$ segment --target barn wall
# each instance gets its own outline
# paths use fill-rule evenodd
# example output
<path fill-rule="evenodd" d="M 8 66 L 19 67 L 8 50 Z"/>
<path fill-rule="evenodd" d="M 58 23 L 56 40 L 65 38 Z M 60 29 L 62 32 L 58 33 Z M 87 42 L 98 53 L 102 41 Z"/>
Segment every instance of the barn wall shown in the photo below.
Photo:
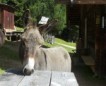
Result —
<path fill-rule="evenodd" d="M 80 21 L 79 38 L 77 44 L 77 51 L 81 51 L 77 53 L 83 54 L 90 55 L 94 58 L 95 62 L 95 71 L 98 75 L 102 76 L 106 76 L 106 6 L 105 7 L 106 3 L 106 0 L 72 0 L 76 2 L 73 3 L 69 1 L 72 1 L 70 0 L 54 0 L 58 3 L 67 4 L 71 7 L 74 5 L 72 4 L 77 5 L 79 5 L 79 3 L 81 8 L 80 11 Z M 103 29 L 102 26 L 102 16 L 104 16 L 105 17 L 104 21 L 105 19 L 105 25 L 104 23 L 105 27 Z M 69 13 L 70 12 L 72 11 L 67 11 L 68 13 L 67 15 L 68 17 L 72 14 Z M 69 20 L 71 21 L 71 18 L 68 18 L 70 19 L 66 21 L 70 21 Z M 74 21 L 73 19 L 72 22 Z"/>
<path fill-rule="evenodd" d="M 0 17 L 0 23 L 3 30 L 4 27 L 5 31 L 8 30 L 7 33 L 9 31 L 13 31 L 14 29 L 14 8 L 11 7 L 5 4 L 0 3 L 0 15 L 1 19 Z"/>
<path fill-rule="evenodd" d="M 88 9 L 87 15 L 88 13 L 87 18 L 87 41 L 86 39 L 87 43 L 87 48 L 89 49 L 88 52 L 94 59 L 96 58 L 95 55 L 95 34 L 96 36 L 95 29 L 96 23 L 95 19 L 96 21 L 95 16 L 96 16 L 95 11 L 96 7 L 94 4 L 93 6 L 89 6 Z"/>
<path fill-rule="evenodd" d="M 105 12 L 106 7 L 105 10 L 103 5 L 98 8 L 99 10 L 100 8 L 100 17 L 99 15 L 100 19 L 100 25 L 96 25 L 96 34 L 97 32 L 96 37 L 95 48 L 96 54 L 96 58 L 95 63 L 96 61 L 96 67 L 95 68 L 97 72 L 98 75 L 102 76 L 106 76 L 106 23 L 104 23 L 105 27 L 102 26 L 102 16 L 104 16 L 106 21 L 106 11 Z"/>
<path fill-rule="evenodd" d="M 67 5 L 67 9 L 70 11 L 67 11 L 67 22 L 71 21 L 70 22 L 70 25 L 74 25 L 78 24 L 80 25 L 79 32 L 79 38 L 77 42 L 77 53 L 80 53 L 80 55 L 88 55 L 93 58 L 95 63 L 94 62 L 95 66 L 96 67 L 94 67 L 97 74 L 101 76 L 102 74 L 102 76 L 106 75 L 105 73 L 106 71 L 106 11 L 104 14 L 104 5 L 81 5 L 73 6 L 75 5 L 71 6 Z M 105 27 L 103 29 L 102 27 L 102 23 L 101 25 L 102 19 L 103 14 L 105 17 L 105 25 L 104 23 Z M 76 16 L 76 14 L 78 15 L 80 16 Z M 78 17 L 80 19 L 77 19 Z M 78 7 L 79 9 L 76 8 Z M 77 20 L 77 23 L 76 21 Z"/>
<path fill-rule="evenodd" d="M 3 17 L 2 9 L 0 7 L 0 29 L 2 27 L 2 23 Z"/>
<path fill-rule="evenodd" d="M 102 15 L 104 15 L 105 16 L 105 20 L 106 18 L 106 14 L 103 14 L 102 11 L 102 9 L 104 13 L 103 6 L 104 5 L 91 5 L 87 6 L 82 6 L 82 10 L 81 14 L 82 16 L 81 20 L 80 35 L 81 40 L 80 41 L 82 42 L 78 45 L 81 46 L 82 52 L 81 54 L 84 55 L 89 55 L 94 59 L 95 63 L 95 70 L 98 75 L 102 76 L 106 75 L 105 73 L 106 71 L 106 52 L 105 54 L 106 50 L 106 27 L 102 28 L 102 23 L 101 25 L 102 19 Z M 87 33 L 85 37 L 85 28 L 87 27 L 87 31 L 86 29 Z M 84 47 L 86 46 L 82 46 L 80 45 L 85 45 L 85 41 L 87 43 L 86 45 L 88 46 Z M 86 19 L 87 21 L 86 23 L 85 21 Z M 87 22 L 87 26 L 86 25 Z"/>
<path fill-rule="evenodd" d="M 4 10 L 3 13 L 3 17 L 4 15 L 3 20 L 3 27 L 6 29 L 14 29 L 14 14 L 8 11 Z"/>

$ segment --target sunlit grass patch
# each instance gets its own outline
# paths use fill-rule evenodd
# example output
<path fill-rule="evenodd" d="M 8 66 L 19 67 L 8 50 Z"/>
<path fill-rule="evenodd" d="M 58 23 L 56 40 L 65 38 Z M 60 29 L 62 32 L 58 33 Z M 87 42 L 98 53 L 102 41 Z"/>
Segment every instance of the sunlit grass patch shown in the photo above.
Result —
<path fill-rule="evenodd" d="M 4 73 L 6 71 L 0 68 L 0 75 Z"/>
<path fill-rule="evenodd" d="M 23 28 L 15 26 L 17 32 L 18 31 L 23 32 L 25 30 Z"/>
<path fill-rule="evenodd" d="M 71 46 L 74 46 L 75 48 L 76 44 L 76 43 L 64 41 L 64 40 L 57 38 L 56 39 L 55 38 L 56 42 L 64 44 Z"/>
<path fill-rule="evenodd" d="M 65 48 L 69 53 L 73 53 L 73 50 L 75 49 L 61 45 L 57 44 L 58 43 L 59 43 L 70 46 L 75 47 L 76 47 L 76 43 L 71 42 L 67 42 L 61 39 L 57 38 L 55 38 L 55 42 L 56 43 L 52 44 L 45 42 L 44 45 L 48 47 L 61 46 Z"/>

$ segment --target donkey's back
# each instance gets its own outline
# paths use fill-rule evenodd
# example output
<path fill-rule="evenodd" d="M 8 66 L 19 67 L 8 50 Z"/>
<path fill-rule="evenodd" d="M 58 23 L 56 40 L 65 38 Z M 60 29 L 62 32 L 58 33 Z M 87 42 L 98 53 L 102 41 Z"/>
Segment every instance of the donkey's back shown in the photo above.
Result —
<path fill-rule="evenodd" d="M 47 65 L 47 70 L 58 71 L 70 72 L 71 70 L 71 59 L 69 53 L 66 51 L 68 50 L 66 50 L 62 47 L 55 47 L 51 48 L 43 48 L 43 52 L 44 51 L 46 55 Z"/>

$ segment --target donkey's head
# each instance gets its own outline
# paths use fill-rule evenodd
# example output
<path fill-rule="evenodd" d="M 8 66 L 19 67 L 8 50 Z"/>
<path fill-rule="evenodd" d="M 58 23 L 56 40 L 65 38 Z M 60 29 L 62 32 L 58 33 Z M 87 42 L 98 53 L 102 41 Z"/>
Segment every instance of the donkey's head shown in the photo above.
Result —
<path fill-rule="evenodd" d="M 22 58 L 23 62 L 22 60 L 23 66 L 23 73 L 26 75 L 30 75 L 34 70 L 34 68 L 36 56 L 35 57 L 37 49 L 41 46 L 44 41 L 44 40 L 40 33 L 38 29 L 39 28 L 34 25 L 28 25 L 27 27 L 26 25 L 26 30 L 25 31 L 22 35 L 21 37 L 22 43 L 23 47 L 24 45 L 23 49 L 24 47 L 23 51 L 24 49 L 24 54 Z"/>

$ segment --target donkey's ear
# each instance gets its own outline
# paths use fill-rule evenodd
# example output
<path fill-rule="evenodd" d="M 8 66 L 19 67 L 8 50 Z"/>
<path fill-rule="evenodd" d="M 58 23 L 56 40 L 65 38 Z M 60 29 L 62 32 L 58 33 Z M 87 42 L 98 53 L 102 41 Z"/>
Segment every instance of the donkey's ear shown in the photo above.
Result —
<path fill-rule="evenodd" d="M 39 30 L 42 35 L 46 34 L 53 29 L 53 26 L 57 24 L 57 20 L 56 19 L 51 21 L 47 24 L 43 25 L 41 25 L 39 26 Z"/>
<path fill-rule="evenodd" d="M 46 32 L 48 25 L 49 24 L 44 24 L 46 25 L 41 25 L 38 27 L 41 34 L 42 36 L 45 32 L 46 34 Z"/>

